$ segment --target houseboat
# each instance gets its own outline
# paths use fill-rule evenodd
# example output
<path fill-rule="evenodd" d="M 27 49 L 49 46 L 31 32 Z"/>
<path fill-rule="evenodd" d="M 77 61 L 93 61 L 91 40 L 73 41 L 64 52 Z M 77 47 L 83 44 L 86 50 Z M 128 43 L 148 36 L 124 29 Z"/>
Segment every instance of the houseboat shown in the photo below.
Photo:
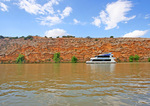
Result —
<path fill-rule="evenodd" d="M 110 63 L 116 63 L 115 59 L 114 61 L 115 58 L 114 58 L 112 53 L 108 53 L 104 54 L 101 54 L 96 56 L 92 58 L 90 58 L 90 61 L 86 61 L 87 64 L 104 64 L 107 63 L 105 64 Z"/>

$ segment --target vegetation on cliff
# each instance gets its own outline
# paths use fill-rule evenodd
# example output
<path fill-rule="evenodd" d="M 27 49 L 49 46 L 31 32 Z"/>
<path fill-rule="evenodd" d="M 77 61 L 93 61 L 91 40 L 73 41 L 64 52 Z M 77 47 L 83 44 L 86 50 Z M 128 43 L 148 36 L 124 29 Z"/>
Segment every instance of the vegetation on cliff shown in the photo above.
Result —
<path fill-rule="evenodd" d="M 6 39 L 4 38 L 14 39 L 18 39 L 18 37 L 5 37 L 1 35 L 0 34 L 0 39 Z"/>
<path fill-rule="evenodd" d="M 78 60 L 74 55 L 71 59 L 72 64 L 73 63 L 77 63 L 77 59 Z"/>
<path fill-rule="evenodd" d="M 148 58 L 148 62 L 150 62 L 150 58 Z"/>
<path fill-rule="evenodd" d="M 75 38 L 75 36 L 69 35 L 65 36 L 62 36 L 62 38 Z"/>
<path fill-rule="evenodd" d="M 133 62 L 134 56 L 131 55 L 129 58 L 129 62 Z"/>
<path fill-rule="evenodd" d="M 5 38 L 1 35 L 0 34 L 0 39 L 4 39 Z"/>
<path fill-rule="evenodd" d="M 110 38 L 114 38 L 114 36 L 110 36 Z"/>
<path fill-rule="evenodd" d="M 135 61 L 138 61 L 140 57 L 137 55 L 135 55 L 134 58 Z"/>
<path fill-rule="evenodd" d="M 15 39 L 19 39 L 19 38 L 18 36 L 14 37 L 5 37 L 1 35 L 0 34 L 0 39 L 6 39 L 4 38 Z M 20 38 L 25 38 L 23 39 L 25 40 L 29 40 L 27 39 L 33 40 L 33 36 L 29 35 L 27 37 L 21 36 Z"/>
<path fill-rule="evenodd" d="M 129 62 L 137 61 L 136 62 L 138 61 L 140 57 L 138 55 L 132 56 L 132 54 L 129 58 Z"/>
<path fill-rule="evenodd" d="M 25 62 L 25 56 L 21 54 L 20 53 L 16 60 L 16 63 L 21 63 Z"/>
<path fill-rule="evenodd" d="M 29 35 L 30 36 L 24 37 L 24 40 L 29 40 L 27 39 L 33 40 L 33 36 Z"/>
<path fill-rule="evenodd" d="M 61 62 L 60 61 L 60 53 L 55 53 L 54 56 L 53 61 L 54 59 L 55 63 Z"/>

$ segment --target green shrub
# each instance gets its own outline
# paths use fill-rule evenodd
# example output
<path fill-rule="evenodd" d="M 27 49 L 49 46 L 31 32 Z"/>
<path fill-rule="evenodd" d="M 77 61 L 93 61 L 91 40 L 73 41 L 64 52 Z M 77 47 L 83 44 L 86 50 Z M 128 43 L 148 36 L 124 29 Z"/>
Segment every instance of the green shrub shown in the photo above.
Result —
<path fill-rule="evenodd" d="M 150 62 L 150 58 L 148 58 L 148 62 Z"/>
<path fill-rule="evenodd" d="M 21 54 L 20 53 L 16 60 L 16 63 L 23 63 L 25 60 L 25 56 Z"/>
<path fill-rule="evenodd" d="M 137 55 L 135 55 L 134 58 L 135 61 L 138 61 L 139 60 L 139 56 Z"/>
<path fill-rule="evenodd" d="M 110 38 L 114 38 L 114 36 L 110 36 Z"/>
<path fill-rule="evenodd" d="M 71 60 L 72 63 L 77 63 L 77 59 L 74 55 Z"/>
<path fill-rule="evenodd" d="M 48 60 L 49 61 L 51 61 L 50 57 Z"/>
<path fill-rule="evenodd" d="M 18 37 L 11 37 L 8 39 L 18 39 Z"/>
<path fill-rule="evenodd" d="M 88 36 L 86 38 L 90 39 L 92 37 Z"/>
<path fill-rule="evenodd" d="M 95 39 L 95 41 L 98 41 L 98 39 Z"/>
<path fill-rule="evenodd" d="M 4 39 L 5 37 L 1 35 L 0 34 L 0 39 Z"/>
<path fill-rule="evenodd" d="M 120 58 L 117 58 L 117 62 L 121 62 Z"/>
<path fill-rule="evenodd" d="M 129 62 L 133 62 L 134 56 L 131 55 L 129 58 Z"/>
<path fill-rule="evenodd" d="M 138 55 L 132 56 L 132 54 L 129 58 L 129 62 L 133 62 L 134 60 L 137 61 L 138 61 L 140 57 Z"/>
<path fill-rule="evenodd" d="M 1 64 L 3 64 L 3 61 L 1 61 Z"/>
<path fill-rule="evenodd" d="M 53 61 L 54 59 L 55 63 L 61 62 L 60 61 L 60 53 L 55 53 L 54 56 Z"/>
<path fill-rule="evenodd" d="M 33 36 L 29 35 L 30 36 L 24 37 L 24 40 L 29 40 L 27 39 L 33 40 Z"/>
<path fill-rule="evenodd" d="M 22 38 L 24 38 L 24 36 L 19 37 Z"/>
<path fill-rule="evenodd" d="M 62 38 L 75 38 L 75 36 L 69 35 L 65 36 L 62 36 Z"/>
<path fill-rule="evenodd" d="M 9 64 L 12 62 L 9 60 L 8 63 Z"/>

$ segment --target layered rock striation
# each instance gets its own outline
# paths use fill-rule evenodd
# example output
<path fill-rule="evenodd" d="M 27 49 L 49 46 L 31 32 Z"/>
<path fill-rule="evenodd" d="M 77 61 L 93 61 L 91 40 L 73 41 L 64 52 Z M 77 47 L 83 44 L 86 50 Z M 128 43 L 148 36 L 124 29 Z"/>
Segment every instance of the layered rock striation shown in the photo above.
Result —
<path fill-rule="evenodd" d="M 147 61 L 147 60 L 150 56 L 150 38 L 50 38 L 38 37 L 34 37 L 33 40 L 27 39 L 29 40 L 24 40 L 23 38 L 13 39 L 6 38 L 4 39 L 0 39 L 0 61 L 8 61 L 12 62 L 15 61 L 19 54 L 23 54 L 25 57 L 26 61 L 30 62 L 53 61 L 53 57 L 54 53 L 60 52 L 61 60 L 63 62 L 67 62 L 71 61 L 72 56 L 76 56 L 80 62 L 84 62 L 88 60 L 92 57 L 99 54 L 109 52 L 113 53 L 116 58 L 116 61 L 129 61 L 129 57 L 130 55 L 134 55 L 136 54 L 140 56 L 140 61 Z"/>

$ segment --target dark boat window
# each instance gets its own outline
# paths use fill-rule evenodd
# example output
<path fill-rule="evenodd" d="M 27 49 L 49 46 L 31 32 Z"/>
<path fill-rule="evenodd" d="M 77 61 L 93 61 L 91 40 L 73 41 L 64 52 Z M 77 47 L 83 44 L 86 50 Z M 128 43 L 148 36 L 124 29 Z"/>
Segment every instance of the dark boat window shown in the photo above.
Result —
<path fill-rule="evenodd" d="M 111 61 L 111 59 L 94 59 L 91 61 Z"/>
<path fill-rule="evenodd" d="M 100 58 L 110 57 L 111 56 L 94 56 Z"/>

